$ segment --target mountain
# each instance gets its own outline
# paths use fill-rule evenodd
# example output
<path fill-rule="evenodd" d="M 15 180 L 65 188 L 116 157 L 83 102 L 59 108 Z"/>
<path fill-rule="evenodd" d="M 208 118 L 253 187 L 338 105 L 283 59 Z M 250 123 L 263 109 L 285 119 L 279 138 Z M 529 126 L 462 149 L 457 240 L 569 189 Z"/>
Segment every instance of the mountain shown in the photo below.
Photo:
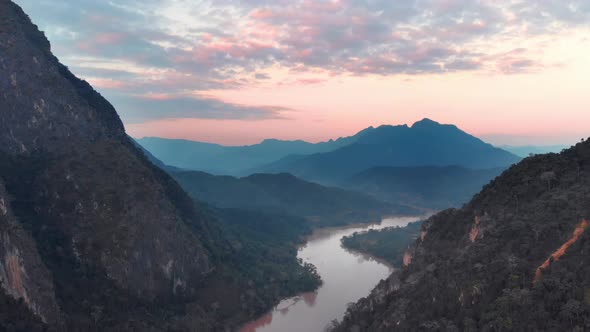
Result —
<path fill-rule="evenodd" d="M 534 145 L 526 146 L 514 146 L 504 145 L 499 147 L 514 154 L 521 157 L 527 157 L 532 154 L 558 153 L 564 149 L 568 148 L 568 146 L 562 145 L 540 146 L 532 146 Z"/>
<path fill-rule="evenodd" d="M 441 209 L 451 207 L 457 207 L 469 201 L 473 195 L 480 191 L 484 185 L 503 172 L 504 168 L 484 169 L 471 169 L 455 166 L 438 167 L 434 166 L 420 166 L 418 167 L 377 167 L 366 170 L 340 183 L 343 187 L 370 194 L 381 200 L 432 209 Z"/>
<path fill-rule="evenodd" d="M 209 251 L 208 220 L 193 207 L 189 198 L 169 176 L 150 164 L 127 137 L 122 124 L 114 108 L 85 82 L 78 79 L 51 54 L 49 42 L 20 8 L 10 1 L 2 0 L 0 4 L 0 89 L 3 93 L 0 105 L 0 216 L 3 226 L 0 253 L 0 275 L 3 293 L 20 300 L 39 319 L 50 326 L 94 328 L 97 320 L 90 313 L 100 309 L 100 315 L 110 318 L 115 325 L 135 324 L 131 320 L 144 319 L 146 325 L 152 321 L 143 312 L 156 311 L 151 304 L 154 299 L 162 299 L 162 304 L 193 297 L 215 265 Z M 120 317 L 119 310 L 131 304 L 135 304 L 126 317 Z"/>
<path fill-rule="evenodd" d="M 377 128 L 369 128 L 356 135 L 356 139 L 353 143 L 333 151 L 315 154 L 293 160 L 280 160 L 260 168 L 261 173 L 287 172 L 308 180 L 324 183 L 334 183 L 352 176 L 367 169 L 381 166 L 404 167 L 427 166 L 458 166 L 476 169 L 487 169 L 508 166 L 520 160 L 517 156 L 486 143 L 462 131 L 453 125 L 443 125 L 428 119 L 414 123 L 410 128 L 406 125 L 394 126 L 381 126 Z"/>
<path fill-rule="evenodd" d="M 200 200 L 221 208 L 236 208 L 254 210 L 272 211 L 279 213 L 304 217 L 316 226 L 342 225 L 352 222 L 378 220 L 385 215 L 409 215 L 422 213 L 416 209 L 394 203 L 385 203 L 364 194 L 337 188 L 326 187 L 299 179 L 289 174 L 257 174 L 242 178 L 237 178 L 229 176 L 216 176 L 201 172 L 193 171 L 173 172 L 172 175 L 184 189 L 188 193 L 195 199 Z"/>
<path fill-rule="evenodd" d="M 192 200 L 169 175 L 151 163 L 144 154 L 127 135 L 115 109 L 86 82 L 77 78 L 52 55 L 49 42 L 18 5 L 8 0 L 0 1 L 0 331 L 217 331 L 234 329 L 236 325 L 269 309 L 283 297 L 310 290 L 317 286 L 319 279 L 311 267 L 299 265 L 296 258 L 298 237 L 310 229 L 299 218 L 238 211 L 220 211 Z M 273 235 L 278 239 L 273 242 L 261 239 Z"/>
<path fill-rule="evenodd" d="M 368 296 L 350 307 L 343 321 L 334 331 L 405 331 L 409 330 L 480 331 L 505 330 L 526 331 L 585 331 L 590 325 L 590 238 L 588 219 L 590 215 L 590 141 L 577 145 L 559 154 L 540 155 L 527 158 L 512 167 L 490 183 L 463 208 L 446 210 L 428 219 L 422 226 L 420 237 L 404 255 L 405 267 L 380 283 Z"/>
<path fill-rule="evenodd" d="M 139 144 L 160 160 L 169 165 L 189 170 L 197 170 L 222 175 L 244 175 L 253 169 L 280 159 L 289 155 L 305 155 L 330 151 L 349 144 L 354 138 L 342 138 L 314 144 L 299 140 L 295 141 L 287 141 L 272 139 L 268 139 L 258 144 L 245 146 L 229 146 L 185 140 L 160 138 L 156 137 L 147 137 L 136 140 Z"/>

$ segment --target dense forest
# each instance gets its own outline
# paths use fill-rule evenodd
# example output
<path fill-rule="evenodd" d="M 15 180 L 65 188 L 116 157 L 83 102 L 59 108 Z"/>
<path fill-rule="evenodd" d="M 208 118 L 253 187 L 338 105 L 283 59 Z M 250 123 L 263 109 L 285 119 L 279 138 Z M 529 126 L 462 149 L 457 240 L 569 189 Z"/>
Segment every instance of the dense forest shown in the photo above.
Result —
<path fill-rule="evenodd" d="M 378 230 L 371 230 L 364 232 L 356 232 L 350 236 L 343 237 L 341 241 L 345 248 L 365 253 L 384 260 L 392 265 L 397 267 L 402 265 L 403 257 L 404 253 L 408 248 L 419 236 L 422 223 L 421 221 L 409 223 L 406 227 L 390 227 Z"/>
<path fill-rule="evenodd" d="M 300 293 L 315 290 L 322 282 L 313 265 L 304 263 L 297 259 L 297 251 L 305 236 L 311 232 L 312 227 L 304 218 L 294 216 L 257 210 L 226 208 L 217 208 L 201 202 L 195 201 L 200 210 L 209 215 L 215 222 L 211 224 L 213 241 L 227 244 L 221 250 L 212 248 L 211 252 L 215 260 L 219 262 L 218 268 L 205 283 L 198 296 L 198 302 L 203 306 L 209 306 L 214 303 L 216 319 L 233 326 L 263 314 L 282 299 Z"/>
<path fill-rule="evenodd" d="M 16 300 L 12 297 L 5 294 L 3 290 L 0 290 L 0 331 L 5 332 L 43 332 L 49 330 L 46 324 L 43 323 L 39 318 L 34 316 L 27 308 L 22 299 Z"/>
<path fill-rule="evenodd" d="M 422 226 L 420 238 L 416 240 L 409 250 L 408 266 L 392 275 L 376 287 L 368 297 L 351 306 L 343 322 L 335 331 L 447 330 L 452 331 L 564 331 L 582 331 L 590 329 L 590 234 L 587 230 L 587 221 L 590 217 L 590 140 L 557 154 L 532 156 L 512 167 L 490 183 L 463 208 L 446 210 L 428 219 Z"/>

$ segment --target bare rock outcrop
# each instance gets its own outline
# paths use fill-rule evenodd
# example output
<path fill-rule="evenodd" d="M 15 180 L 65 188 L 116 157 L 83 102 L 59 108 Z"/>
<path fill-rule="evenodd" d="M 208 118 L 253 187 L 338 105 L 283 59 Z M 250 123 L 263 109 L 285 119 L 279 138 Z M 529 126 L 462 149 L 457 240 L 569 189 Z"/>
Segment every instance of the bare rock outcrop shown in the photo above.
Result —
<path fill-rule="evenodd" d="M 51 275 L 47 268 L 43 263 L 32 237 L 26 232 L 15 218 L 10 208 L 10 200 L 5 191 L 4 184 L 0 180 L 0 286 L 5 293 L 18 300 L 22 300 L 27 307 L 44 322 L 53 325 L 60 325 L 62 321 L 61 313 L 57 303 Z"/>

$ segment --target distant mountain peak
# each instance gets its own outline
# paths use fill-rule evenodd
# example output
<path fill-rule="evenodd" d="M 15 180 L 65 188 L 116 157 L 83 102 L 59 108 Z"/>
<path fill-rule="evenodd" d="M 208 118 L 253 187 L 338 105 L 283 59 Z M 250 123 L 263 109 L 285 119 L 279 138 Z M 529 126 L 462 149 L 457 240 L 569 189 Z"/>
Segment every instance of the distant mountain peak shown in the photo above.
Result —
<path fill-rule="evenodd" d="M 281 140 L 273 138 L 267 138 L 269 139 L 265 139 L 260 143 L 262 144 L 267 143 L 271 143 L 282 142 L 285 140 Z"/>
<path fill-rule="evenodd" d="M 309 143 L 305 141 L 300 139 L 294 140 L 286 140 L 271 138 L 267 139 L 265 139 L 259 144 L 268 144 L 266 145 L 275 144 L 295 143 L 304 144 L 312 144 L 314 143 Z"/>
<path fill-rule="evenodd" d="M 428 118 L 425 118 L 421 120 L 416 122 L 412 125 L 412 129 L 413 128 L 432 126 L 439 126 L 442 124 Z"/>
<path fill-rule="evenodd" d="M 419 166 L 446 166 L 455 165 L 467 168 L 482 169 L 508 166 L 520 160 L 520 158 L 505 151 L 494 147 L 469 134 L 452 124 L 441 124 L 429 119 L 424 119 L 415 123 L 410 128 L 406 125 L 383 125 L 373 129 L 367 128 L 355 135 L 354 143 L 335 150 L 301 157 L 296 159 L 284 160 L 280 163 L 275 163 L 262 170 L 269 172 L 288 172 L 305 179 L 330 183 L 351 176 L 371 167 L 382 166 L 412 167 Z"/>

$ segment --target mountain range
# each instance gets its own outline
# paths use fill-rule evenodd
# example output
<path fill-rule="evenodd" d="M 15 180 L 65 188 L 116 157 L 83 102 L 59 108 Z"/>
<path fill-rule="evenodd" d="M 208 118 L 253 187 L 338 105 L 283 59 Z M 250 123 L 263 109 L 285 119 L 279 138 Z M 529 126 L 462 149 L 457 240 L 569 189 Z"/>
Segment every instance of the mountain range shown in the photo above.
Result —
<path fill-rule="evenodd" d="M 520 158 L 510 153 L 492 146 L 464 132 L 452 125 L 442 125 L 427 118 L 412 125 L 370 127 L 353 136 L 323 143 L 313 144 L 300 141 L 267 140 L 257 145 L 238 147 L 227 147 L 196 142 L 155 138 L 145 138 L 137 141 L 157 165 L 176 173 L 174 167 L 167 165 L 183 166 L 186 171 L 205 168 L 214 169 L 214 173 L 231 174 L 291 174 L 300 179 L 364 193 L 391 204 L 401 204 L 420 209 L 434 210 L 464 204 L 484 185 Z M 208 194 L 227 197 L 242 195 L 243 199 L 251 202 L 251 198 L 244 188 L 231 187 L 237 183 L 227 178 L 208 177 L 202 173 L 192 173 L 192 182 L 204 185 L 200 190 L 209 190 L 198 195 L 199 199 L 206 201 L 215 200 Z M 253 161 L 269 160 L 284 156 L 273 162 L 255 167 Z M 214 180 L 220 186 L 212 190 L 211 182 L 204 179 Z M 206 161 L 194 163 L 193 154 Z M 232 170 L 222 169 L 229 159 Z M 174 176 L 179 180 L 188 180 L 188 173 L 181 178 Z M 178 151 L 183 151 L 184 157 L 178 157 Z M 209 147 L 205 153 L 202 146 Z M 179 158 L 184 158 L 184 162 L 178 162 Z M 273 177 L 276 181 L 282 177 Z"/>
<path fill-rule="evenodd" d="M 137 140 L 139 144 L 160 160 L 168 165 L 189 170 L 199 170 L 218 175 L 244 175 L 252 170 L 285 157 L 291 154 L 304 155 L 330 151 L 346 145 L 353 141 L 354 137 L 342 138 L 314 144 L 299 140 L 295 141 L 287 141 L 272 139 L 268 139 L 258 144 L 242 146 L 231 146 L 177 139 L 167 139 L 155 137 L 145 137 Z"/>
<path fill-rule="evenodd" d="M 429 119 L 424 119 L 412 125 L 370 127 L 352 136 L 322 143 L 314 144 L 298 141 L 265 140 L 261 144 L 239 147 L 227 147 L 205 143 L 157 138 L 141 138 L 137 142 L 165 164 L 191 170 L 199 170 L 215 174 L 247 175 L 257 173 L 290 173 L 304 179 L 326 184 L 334 185 L 371 168 L 378 167 L 455 166 L 473 169 L 489 169 L 506 167 L 518 161 L 520 157 L 486 143 L 462 131 L 453 125 L 443 125 Z"/>
<path fill-rule="evenodd" d="M 248 175 L 256 173 L 290 173 L 304 179 L 327 184 L 333 184 L 373 167 L 456 166 L 475 169 L 489 169 L 508 166 L 518 161 L 520 157 L 486 143 L 462 131 L 453 125 L 443 125 L 429 119 L 424 119 L 412 125 L 369 127 L 352 136 L 315 144 L 299 141 L 266 140 L 256 145 L 237 147 L 228 147 L 184 140 L 174 140 L 158 138 L 141 138 L 137 142 L 165 164 L 191 170 L 198 170 L 220 175 Z"/>
<path fill-rule="evenodd" d="M 443 125 L 428 119 L 414 123 L 411 127 L 405 125 L 395 126 L 383 126 L 367 129 L 361 132 L 352 144 L 329 152 L 321 153 L 294 159 L 283 159 L 261 168 L 265 172 L 288 172 L 305 179 L 326 183 L 332 183 L 340 181 L 373 167 L 458 166 L 476 169 L 487 169 L 508 166 L 520 160 L 520 158 L 503 150 L 494 147 L 462 131 L 453 125 Z"/>

